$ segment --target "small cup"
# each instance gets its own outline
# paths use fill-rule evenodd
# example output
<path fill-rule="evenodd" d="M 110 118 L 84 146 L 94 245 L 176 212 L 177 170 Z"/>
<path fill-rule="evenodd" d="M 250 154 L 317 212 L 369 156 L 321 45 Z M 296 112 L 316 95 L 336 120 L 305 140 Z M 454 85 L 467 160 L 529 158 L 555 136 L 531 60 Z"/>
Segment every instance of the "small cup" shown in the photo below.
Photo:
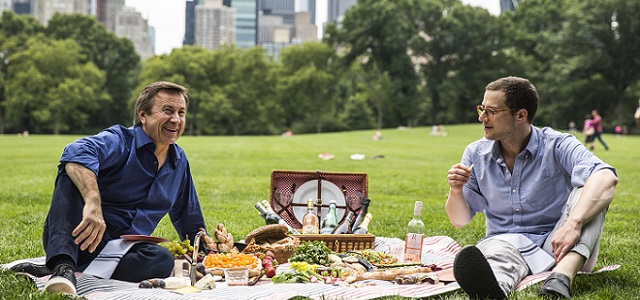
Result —
<path fill-rule="evenodd" d="M 175 259 L 174 264 L 174 277 L 180 277 L 184 276 L 184 269 L 189 270 L 190 265 L 189 264 L 186 260 L 187 259 Z"/>
<path fill-rule="evenodd" d="M 224 269 L 225 279 L 228 286 L 244 286 L 248 285 L 249 269 L 245 267 L 238 267 L 236 268 L 232 268 Z"/>

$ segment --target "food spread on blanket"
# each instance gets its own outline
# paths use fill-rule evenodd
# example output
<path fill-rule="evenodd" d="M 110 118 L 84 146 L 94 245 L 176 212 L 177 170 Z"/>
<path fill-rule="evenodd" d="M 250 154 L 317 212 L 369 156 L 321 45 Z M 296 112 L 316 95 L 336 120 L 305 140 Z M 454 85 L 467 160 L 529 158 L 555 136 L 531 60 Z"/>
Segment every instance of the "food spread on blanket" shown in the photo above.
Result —
<path fill-rule="evenodd" d="M 276 224 L 260 227 L 248 234 L 245 240 L 248 244 L 241 252 L 235 247 L 233 237 L 222 224 L 218 224 L 213 237 L 204 232 L 202 236 L 206 248 L 198 254 L 196 287 L 200 289 L 212 289 L 216 287 L 215 281 L 223 280 L 225 269 L 236 268 L 249 268 L 248 285 L 252 285 L 261 280 L 270 280 L 275 284 L 298 283 L 320 283 L 345 286 L 369 285 L 376 281 L 385 281 L 392 284 L 439 284 L 435 266 L 424 266 L 419 263 L 402 263 L 392 255 L 370 249 L 357 250 L 340 253 L 333 252 L 323 241 L 300 241 L 294 236 L 289 235 L 286 226 Z M 141 281 L 139 288 L 155 288 L 176 289 L 189 284 L 181 274 L 176 273 L 174 277 Z M 186 240 L 162 243 L 177 259 L 184 258 L 191 264 L 191 255 L 195 248 Z M 291 263 L 276 271 L 279 264 L 278 257 L 286 263 Z"/>

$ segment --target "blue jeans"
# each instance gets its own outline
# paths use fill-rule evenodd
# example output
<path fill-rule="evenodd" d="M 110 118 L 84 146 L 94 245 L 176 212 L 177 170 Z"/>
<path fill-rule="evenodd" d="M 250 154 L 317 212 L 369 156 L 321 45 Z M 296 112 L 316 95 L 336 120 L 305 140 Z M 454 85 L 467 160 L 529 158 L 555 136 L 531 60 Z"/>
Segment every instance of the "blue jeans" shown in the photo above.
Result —
<path fill-rule="evenodd" d="M 75 238 L 72 236 L 72 232 L 81 221 L 84 201 L 77 188 L 66 174 L 62 174 L 57 177 L 50 209 L 44 225 L 43 238 L 43 244 L 46 255 L 47 267 L 51 269 L 55 268 L 50 259 L 60 255 L 66 255 L 75 262 L 78 271 L 83 271 L 98 255 L 108 241 L 119 238 L 124 229 L 114 228 L 107 223 L 107 228 L 102 240 L 94 252 L 82 251 L 74 242 Z M 136 282 L 152 278 L 164 278 L 169 276 L 174 266 L 174 259 L 171 253 L 162 246 L 152 243 L 136 243 L 123 257 L 110 278 L 118 280 Z"/>

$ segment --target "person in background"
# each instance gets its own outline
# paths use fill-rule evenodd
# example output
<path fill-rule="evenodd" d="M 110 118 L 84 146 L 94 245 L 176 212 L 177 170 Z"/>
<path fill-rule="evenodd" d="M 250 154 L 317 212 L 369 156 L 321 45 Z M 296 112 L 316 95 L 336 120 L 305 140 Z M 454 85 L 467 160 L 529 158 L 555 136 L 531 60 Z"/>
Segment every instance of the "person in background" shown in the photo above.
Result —
<path fill-rule="evenodd" d="M 620 138 L 622 133 L 622 126 L 618 125 L 617 124 L 614 128 L 614 132 L 615 132 L 617 138 Z"/>
<path fill-rule="evenodd" d="M 640 126 L 640 99 L 638 100 L 639 106 L 636 110 L 634 114 L 634 117 L 636 126 Z"/>
<path fill-rule="evenodd" d="M 602 123 L 602 118 L 599 114 L 597 110 L 592 110 L 591 114 L 592 114 L 593 118 L 591 122 L 591 123 L 595 130 L 594 139 L 595 141 L 596 137 L 603 146 L 604 146 L 605 150 L 609 150 L 609 149 L 608 145 L 604 142 L 601 135 L 603 130 Z"/>
<path fill-rule="evenodd" d="M 586 115 L 585 120 L 583 126 L 583 130 L 582 132 L 585 136 L 585 146 L 587 146 L 590 150 L 594 150 L 595 145 L 594 141 L 595 135 L 595 129 L 592 123 L 592 120 L 590 115 Z"/>
<path fill-rule="evenodd" d="M 373 136 L 372 138 L 374 141 L 378 141 L 383 139 L 383 133 L 382 135 L 381 131 L 376 131 Z"/>
<path fill-rule="evenodd" d="M 454 275 L 461 288 L 473 299 L 506 299 L 524 277 L 553 269 L 539 292 L 540 295 L 570 299 L 572 279 L 579 270 L 590 271 L 596 260 L 606 212 L 612 200 L 618 179 L 615 169 L 591 153 L 573 135 L 559 132 L 547 127 L 539 128 L 532 125 L 538 106 L 538 94 L 535 88 L 527 79 L 516 77 L 504 77 L 488 84 L 482 103 L 476 109 L 484 130 L 484 137 L 465 148 L 461 163 L 454 164 L 448 171 L 449 195 L 444 207 L 452 224 L 459 229 L 468 224 L 477 213 L 484 213 L 486 218 L 486 236 L 476 246 L 464 246 L 454 259 Z"/>
<path fill-rule="evenodd" d="M 76 294 L 76 284 L 75 271 L 83 271 L 91 264 L 110 241 L 118 242 L 119 237 L 124 234 L 150 235 L 164 216 L 168 214 L 180 238 L 187 236 L 193 241 L 200 227 L 206 228 L 185 152 L 175 143 L 184 132 L 186 115 L 189 101 L 187 88 L 168 82 L 155 82 L 144 88 L 135 102 L 134 117 L 134 126 L 128 128 L 118 125 L 110 127 L 93 136 L 82 138 L 68 145 L 64 150 L 61 157 L 50 209 L 44 225 L 43 243 L 46 254 L 46 266 L 27 264 L 18 265 L 11 269 L 41 276 L 51 273 L 51 277 L 44 288 L 46 292 Z M 158 244 L 147 242 L 136 243 L 124 253 L 110 278 L 124 281 L 137 282 L 147 279 L 169 277 L 174 266 L 173 254 Z"/>

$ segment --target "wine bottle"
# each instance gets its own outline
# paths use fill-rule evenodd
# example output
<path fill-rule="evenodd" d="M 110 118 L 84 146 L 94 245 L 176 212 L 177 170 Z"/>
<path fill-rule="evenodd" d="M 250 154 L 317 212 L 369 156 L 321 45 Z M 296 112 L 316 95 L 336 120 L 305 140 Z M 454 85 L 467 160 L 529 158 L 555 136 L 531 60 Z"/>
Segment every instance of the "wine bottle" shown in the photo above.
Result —
<path fill-rule="evenodd" d="M 263 205 L 267 201 L 265 200 L 255 204 L 255 208 L 259 211 L 259 213 L 265 220 L 267 225 L 272 224 L 279 224 L 287 226 L 288 230 L 288 233 L 293 234 L 300 234 L 299 232 L 284 221 L 280 216 L 275 213 L 272 209 L 270 210 Z"/>
<path fill-rule="evenodd" d="M 260 201 L 262 204 L 270 213 L 275 214 L 277 215 L 271 206 L 269 202 L 265 199 Z"/>
<path fill-rule="evenodd" d="M 422 209 L 422 201 L 416 201 L 414 207 L 414 214 L 413 218 L 409 222 L 407 228 L 407 232 L 405 244 L 404 254 L 404 258 L 405 262 L 421 262 L 422 249 L 423 243 L 425 225 L 421 219 Z"/>
<path fill-rule="evenodd" d="M 322 221 L 322 228 L 320 231 L 321 234 L 331 234 L 333 231 L 338 225 L 338 221 L 336 209 L 337 203 L 336 205 L 336 200 L 330 200 L 329 208 L 326 215 L 325 216 Z"/>
<path fill-rule="evenodd" d="M 307 212 L 303 217 L 303 221 L 302 234 L 319 234 L 319 219 L 314 210 L 314 199 L 308 199 L 307 204 Z"/>
<path fill-rule="evenodd" d="M 347 217 L 333 230 L 332 234 L 350 234 L 352 233 L 350 224 L 351 224 L 355 217 L 354 211 L 350 211 L 347 215 Z"/>
<path fill-rule="evenodd" d="M 360 208 L 359 208 L 357 212 L 356 217 L 351 225 L 352 231 L 355 231 L 360 225 L 363 220 L 366 216 L 368 212 L 368 208 L 371 200 L 367 198 L 368 199 L 364 199 L 362 204 Z"/>
<path fill-rule="evenodd" d="M 276 214 L 275 213 L 271 213 L 261 202 L 259 202 L 255 204 L 255 208 L 258 210 L 260 215 L 265 219 L 267 225 L 268 224 L 278 224 L 279 222 L 280 217 Z"/>
<path fill-rule="evenodd" d="M 368 212 L 358 227 L 354 230 L 353 229 L 353 234 L 364 234 L 368 233 L 368 226 L 372 218 L 372 214 Z"/>

